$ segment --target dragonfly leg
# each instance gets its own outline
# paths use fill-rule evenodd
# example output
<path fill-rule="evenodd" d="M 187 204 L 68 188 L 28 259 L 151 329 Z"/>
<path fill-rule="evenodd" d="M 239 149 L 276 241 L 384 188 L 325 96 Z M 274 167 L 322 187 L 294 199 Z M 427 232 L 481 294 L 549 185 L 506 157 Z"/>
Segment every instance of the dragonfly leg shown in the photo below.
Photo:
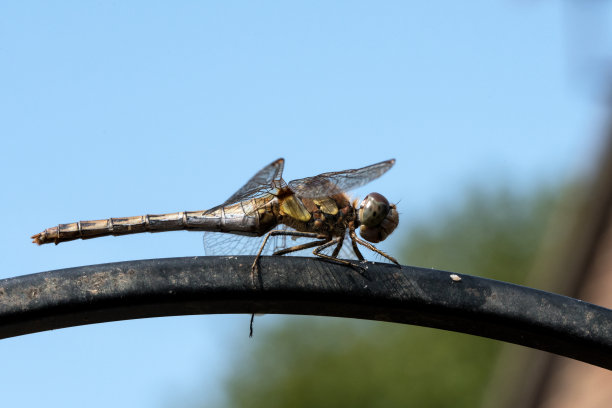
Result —
<path fill-rule="evenodd" d="M 378 249 L 368 242 L 360 239 L 361 238 L 358 238 L 354 230 L 350 232 L 351 239 L 353 242 L 354 247 L 357 247 L 356 246 L 355 242 L 360 244 L 373 251 L 381 255 L 397 265 L 401 267 L 401 266 L 397 260 L 384 252 Z"/>
<path fill-rule="evenodd" d="M 351 228 L 349 234 L 351 238 L 351 240 L 352 248 L 359 261 L 363 262 L 365 259 L 362 254 L 357 245 L 357 243 L 353 237 L 356 236 L 354 228 Z"/>
<path fill-rule="evenodd" d="M 338 255 L 340 250 L 341 250 L 345 237 L 345 233 L 343 233 L 340 238 L 338 244 L 334 250 L 331 256 L 336 259 Z"/>
<path fill-rule="evenodd" d="M 328 242 L 330 240 L 323 240 L 319 241 L 314 241 L 307 243 L 280 250 L 273 253 L 273 255 L 282 255 L 293 252 L 318 246 L 322 245 Z"/>
<path fill-rule="evenodd" d="M 313 250 L 313 254 L 324 259 L 337 263 L 346 265 L 360 269 L 362 269 L 361 267 L 357 266 L 350 262 L 346 260 L 341 259 L 321 253 L 319 252 L 331 246 L 342 242 L 342 237 L 338 237 L 333 239 L 322 245 Z"/>
<path fill-rule="evenodd" d="M 280 230 L 273 230 L 267 233 L 257 254 L 253 263 L 251 270 L 251 278 L 253 287 L 256 287 L 255 282 L 255 274 L 257 270 L 258 266 L 258 261 L 268 240 L 270 236 L 282 235 L 289 236 L 303 237 L 308 238 L 326 239 L 329 238 L 325 235 L 309 232 L 292 231 Z M 279 250 L 274 254 L 278 254 Z"/>

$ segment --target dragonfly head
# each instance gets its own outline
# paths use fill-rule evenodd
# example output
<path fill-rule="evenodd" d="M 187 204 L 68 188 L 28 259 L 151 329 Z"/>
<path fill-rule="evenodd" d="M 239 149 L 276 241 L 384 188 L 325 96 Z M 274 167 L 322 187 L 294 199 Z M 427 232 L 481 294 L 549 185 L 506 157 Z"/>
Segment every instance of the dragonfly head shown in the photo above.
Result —
<path fill-rule="evenodd" d="M 361 203 L 358 210 L 358 217 L 360 225 L 360 235 L 369 242 L 376 243 L 384 240 L 392 233 L 399 223 L 399 217 L 395 204 L 389 204 L 388 200 L 382 195 L 378 193 L 369 193 Z"/>

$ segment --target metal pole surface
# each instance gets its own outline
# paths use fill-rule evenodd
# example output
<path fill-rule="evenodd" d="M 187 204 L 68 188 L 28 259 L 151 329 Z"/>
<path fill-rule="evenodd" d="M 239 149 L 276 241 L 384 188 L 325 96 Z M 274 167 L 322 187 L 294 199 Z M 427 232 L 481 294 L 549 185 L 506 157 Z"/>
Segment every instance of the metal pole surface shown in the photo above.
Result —
<path fill-rule="evenodd" d="M 0 339 L 48 330 L 80 325 L 138 318 L 180 315 L 235 313 L 266 313 L 332 316 L 376 320 L 418 325 L 472 334 L 518 344 L 562 355 L 612 370 L 612 310 L 567 297 L 516 285 L 473 276 L 423 268 L 367 263 L 367 271 L 360 271 L 346 266 L 311 258 L 291 257 L 261 257 L 256 288 L 252 285 L 250 275 L 253 256 L 230 256 L 156 259 L 104 264 L 58 270 L 0 280 Z"/>

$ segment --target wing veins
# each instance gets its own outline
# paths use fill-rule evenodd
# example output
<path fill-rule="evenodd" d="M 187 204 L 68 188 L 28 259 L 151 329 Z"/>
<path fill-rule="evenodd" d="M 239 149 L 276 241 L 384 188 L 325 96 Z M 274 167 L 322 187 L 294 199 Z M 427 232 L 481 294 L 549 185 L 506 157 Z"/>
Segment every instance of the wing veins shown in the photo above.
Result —
<path fill-rule="evenodd" d="M 219 208 L 252 199 L 262 197 L 268 194 L 272 194 L 278 188 L 285 185 L 282 179 L 282 174 L 284 167 L 284 158 L 279 158 L 260 170 L 239 189 L 223 203 L 206 211 L 206 213 L 213 212 Z"/>
<path fill-rule="evenodd" d="M 290 181 L 288 185 L 296 194 L 302 197 L 310 198 L 325 197 L 351 190 L 362 186 L 381 176 L 394 165 L 396 160 L 392 159 L 358 169 L 353 169 L 335 172 L 331 172 L 323 173 L 313 177 L 309 177 Z"/>

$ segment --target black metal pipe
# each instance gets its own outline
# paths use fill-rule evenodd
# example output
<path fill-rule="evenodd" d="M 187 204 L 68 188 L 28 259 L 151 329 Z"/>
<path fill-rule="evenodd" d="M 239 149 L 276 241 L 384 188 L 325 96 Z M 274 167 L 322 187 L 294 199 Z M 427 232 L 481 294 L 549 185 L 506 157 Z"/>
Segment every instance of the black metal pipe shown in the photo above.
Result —
<path fill-rule="evenodd" d="M 260 263 L 257 287 L 253 288 L 249 272 L 254 258 L 229 256 L 157 259 L 95 265 L 52 271 L 0 280 L 0 339 L 48 330 L 80 325 L 137 318 L 178 315 L 232 313 L 268 313 L 334 316 L 377 320 L 419 325 L 473 334 L 544 350 L 606 368 L 612 370 L 612 310 L 607 309 L 571 298 L 512 284 L 467 275 L 451 276 L 450 272 L 412 267 L 368 263 L 366 272 L 312 258 L 288 257 L 262 257 Z"/>

